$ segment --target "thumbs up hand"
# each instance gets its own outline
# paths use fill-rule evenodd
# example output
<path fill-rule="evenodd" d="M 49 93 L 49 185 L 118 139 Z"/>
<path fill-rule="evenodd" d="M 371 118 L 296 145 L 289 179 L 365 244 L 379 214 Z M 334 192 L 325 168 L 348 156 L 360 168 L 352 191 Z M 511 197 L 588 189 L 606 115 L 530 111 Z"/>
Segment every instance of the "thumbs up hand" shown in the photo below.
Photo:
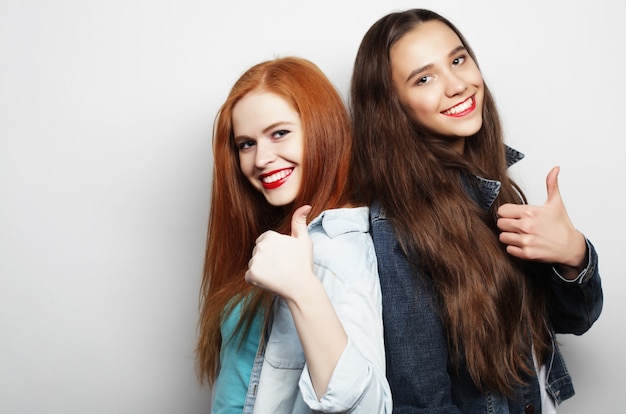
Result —
<path fill-rule="evenodd" d="M 257 238 L 255 247 L 249 263 L 249 268 L 245 275 L 246 281 L 251 284 L 270 291 L 286 299 L 290 299 L 298 293 L 302 293 L 305 285 L 312 278 L 316 279 L 313 270 L 313 251 L 312 242 L 307 230 L 306 217 L 312 207 L 303 205 L 294 212 L 291 223 L 291 235 L 280 234 L 274 231 L 267 231 Z"/>
<path fill-rule="evenodd" d="M 558 182 L 559 167 L 554 167 L 549 173 L 546 179 L 547 193 L 547 200 L 542 206 L 505 204 L 498 209 L 498 217 L 497 225 L 501 232 L 499 238 L 501 242 L 507 245 L 506 249 L 508 253 L 522 259 L 557 264 L 574 269 L 571 273 L 573 279 L 584 266 L 586 257 L 586 243 L 584 237 L 573 225 L 567 213 L 559 191 Z"/>

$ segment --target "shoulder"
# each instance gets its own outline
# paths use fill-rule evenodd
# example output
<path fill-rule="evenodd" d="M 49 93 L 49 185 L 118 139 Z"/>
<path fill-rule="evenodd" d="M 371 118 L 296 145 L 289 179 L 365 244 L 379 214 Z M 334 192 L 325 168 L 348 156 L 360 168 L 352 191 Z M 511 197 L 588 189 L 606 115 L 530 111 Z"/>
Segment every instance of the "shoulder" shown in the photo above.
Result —
<path fill-rule="evenodd" d="M 377 263 L 372 240 L 369 231 L 369 207 L 356 207 L 327 210 L 311 222 L 309 226 L 309 233 L 312 239 L 314 248 L 314 259 L 315 265 L 323 268 L 343 280 L 355 278 L 362 278 L 368 275 L 377 277 Z"/>
<path fill-rule="evenodd" d="M 327 247 L 348 249 L 352 247 L 359 248 L 371 246 L 371 238 L 369 232 L 370 225 L 369 220 L 369 207 L 357 207 L 355 208 L 344 208 L 327 210 L 323 212 L 310 223 L 308 229 L 316 251 Z"/>
<path fill-rule="evenodd" d="M 332 239 L 351 233 L 367 233 L 369 230 L 369 207 L 354 207 L 352 208 L 342 208 L 326 210 L 311 221 L 308 227 L 310 235 L 318 234 L 322 234 Z"/>

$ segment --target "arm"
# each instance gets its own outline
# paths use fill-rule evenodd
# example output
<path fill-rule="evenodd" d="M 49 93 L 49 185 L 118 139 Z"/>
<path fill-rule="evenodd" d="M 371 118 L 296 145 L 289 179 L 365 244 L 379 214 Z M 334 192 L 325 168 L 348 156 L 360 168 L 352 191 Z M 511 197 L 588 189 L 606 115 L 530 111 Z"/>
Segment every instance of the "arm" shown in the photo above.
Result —
<path fill-rule="evenodd" d="M 528 205 L 506 204 L 499 207 L 497 225 L 501 232 L 499 238 L 501 242 L 505 244 L 508 253 L 521 259 L 553 264 L 558 267 L 563 277 L 569 280 L 574 280 L 587 264 L 587 247 L 585 238 L 573 225 L 567 213 L 559 191 L 558 182 L 559 167 L 554 167 L 549 173 L 546 179 L 547 195 L 547 201 L 541 206 Z"/>
<path fill-rule="evenodd" d="M 273 232 L 266 232 L 258 238 L 245 278 L 248 282 L 256 286 L 269 290 L 282 297 L 288 305 L 293 317 L 308 365 L 312 382 L 318 398 L 325 392 L 336 365 L 347 344 L 347 336 L 326 294 L 322 285 L 313 272 L 313 261 L 312 244 L 307 231 L 306 220 L 310 207 L 302 207 L 294 213 L 292 220 L 292 236 L 283 235 Z"/>
<path fill-rule="evenodd" d="M 392 413 L 391 394 L 385 375 L 385 363 L 380 286 L 378 276 L 376 259 L 371 238 L 367 232 L 351 232 L 333 236 L 331 229 L 330 235 L 324 232 L 316 232 L 312 233 L 315 249 L 315 270 L 325 289 L 336 313 L 349 338 L 348 345 L 337 364 L 325 395 L 318 401 L 313 400 L 309 376 L 306 368 L 300 379 L 300 388 L 305 401 L 314 412 L 349 412 L 355 414 Z M 367 226 L 367 209 L 362 209 L 362 225 Z M 323 228 L 333 227 L 325 220 Z"/>
<path fill-rule="evenodd" d="M 591 244 L 572 224 L 567 213 L 559 192 L 558 179 L 559 168 L 555 167 L 549 173 L 546 180 L 548 197 L 546 203 L 540 206 L 506 204 L 501 206 L 498 211 L 499 218 L 497 224 L 501 231 L 500 240 L 507 245 L 507 251 L 512 255 L 523 259 L 552 265 L 552 270 L 546 272 L 550 278 L 551 295 L 550 308 L 550 316 L 557 332 L 581 334 L 590 328 L 600 314 L 603 300 L 600 278 L 598 271 L 598 261 L 597 254 Z"/>
<path fill-rule="evenodd" d="M 327 390 L 336 366 L 348 343 L 348 337 L 325 291 L 323 286 L 311 270 L 311 275 L 307 277 L 308 283 L 302 285 L 302 290 L 289 297 L 285 298 L 293 318 L 303 349 L 309 374 L 317 400 L 320 400 Z"/>
<path fill-rule="evenodd" d="M 572 333 L 578 335 L 585 333 L 599 317 L 603 304 L 603 294 L 598 267 L 598 257 L 594 246 L 586 239 L 587 251 L 586 265 L 575 279 L 570 280 L 561 275 L 559 269 L 553 266 L 549 269 L 551 279 L 550 286 L 550 318 L 557 333 Z"/>
<path fill-rule="evenodd" d="M 289 308 L 305 354 L 306 364 L 299 381 L 300 390 L 304 401 L 314 412 L 391 413 L 391 396 L 384 372 L 384 353 L 380 301 L 380 292 L 373 246 L 367 233 L 352 233 L 332 239 L 325 235 L 314 234 L 315 252 L 315 274 L 309 253 L 302 255 L 298 252 L 310 252 L 311 248 L 297 245 L 300 239 L 310 243 L 304 222 L 295 224 L 297 211 L 292 224 L 292 237 L 273 234 L 260 238 L 246 277 L 251 282 L 271 290 L 282 297 Z M 356 245 L 349 241 L 356 237 L 363 241 L 362 245 Z M 362 220 L 367 224 L 367 212 Z M 370 261 L 365 261 L 369 253 Z"/>

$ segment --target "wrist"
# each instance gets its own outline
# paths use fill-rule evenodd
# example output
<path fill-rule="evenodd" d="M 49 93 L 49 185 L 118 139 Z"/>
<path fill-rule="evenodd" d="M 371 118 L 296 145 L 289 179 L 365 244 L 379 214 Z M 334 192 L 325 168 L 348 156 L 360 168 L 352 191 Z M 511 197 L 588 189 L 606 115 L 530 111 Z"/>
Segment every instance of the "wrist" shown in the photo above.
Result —
<path fill-rule="evenodd" d="M 577 278 L 580 273 L 584 270 L 587 264 L 588 250 L 586 240 L 583 234 L 577 231 L 576 232 L 576 241 L 572 245 L 572 254 L 565 262 L 554 264 L 560 274 L 565 278 L 569 280 L 573 280 Z"/>
<path fill-rule="evenodd" d="M 298 276 L 298 282 L 291 285 L 289 291 L 285 291 L 282 297 L 289 307 L 294 306 L 303 306 L 311 296 L 316 296 L 319 290 L 324 291 L 323 286 L 312 270 L 310 273 L 304 276 Z"/>

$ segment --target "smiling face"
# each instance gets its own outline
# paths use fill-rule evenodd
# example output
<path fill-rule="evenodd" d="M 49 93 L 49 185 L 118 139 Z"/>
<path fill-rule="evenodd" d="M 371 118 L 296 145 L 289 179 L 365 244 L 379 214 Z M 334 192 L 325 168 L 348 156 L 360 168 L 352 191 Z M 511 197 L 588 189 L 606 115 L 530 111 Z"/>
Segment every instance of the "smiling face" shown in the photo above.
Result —
<path fill-rule="evenodd" d="M 288 102 L 277 94 L 261 91 L 252 91 L 237 102 L 232 111 L 232 122 L 235 144 L 238 149 L 241 171 L 251 184 L 262 193 L 270 205 L 283 206 L 292 203 L 299 192 L 302 180 L 303 134 L 300 116 Z"/>
<path fill-rule="evenodd" d="M 445 24 L 437 20 L 431 20 L 420 24 L 400 38 L 390 49 L 392 80 L 398 94 L 400 101 L 408 115 L 413 121 L 438 135 L 448 137 L 452 146 L 459 152 L 463 152 L 465 138 L 476 133 L 482 125 L 482 113 L 484 94 L 484 85 L 482 76 L 478 67 L 465 48 L 456 33 Z"/>

